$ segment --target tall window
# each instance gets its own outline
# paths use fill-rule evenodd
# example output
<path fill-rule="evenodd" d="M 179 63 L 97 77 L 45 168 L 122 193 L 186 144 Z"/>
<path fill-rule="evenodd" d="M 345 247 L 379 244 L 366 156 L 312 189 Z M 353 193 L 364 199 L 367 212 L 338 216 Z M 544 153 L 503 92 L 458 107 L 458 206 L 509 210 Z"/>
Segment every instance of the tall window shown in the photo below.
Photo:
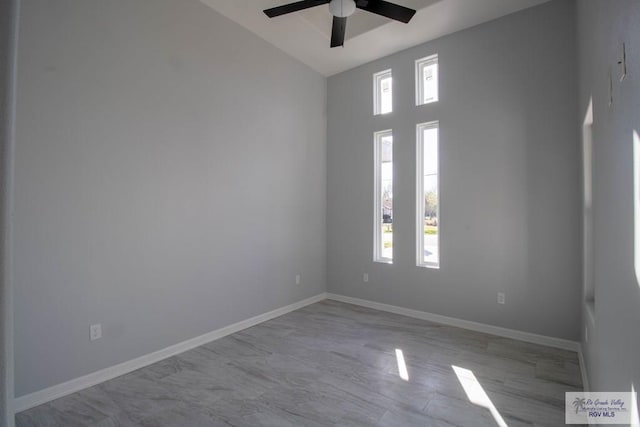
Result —
<path fill-rule="evenodd" d="M 416 223 L 417 227 L 417 266 L 439 268 L 439 227 L 440 223 L 439 206 L 438 152 L 438 146 L 439 126 L 438 122 L 430 122 L 417 125 L 417 203 Z"/>
<path fill-rule="evenodd" d="M 416 106 L 438 101 L 438 55 L 433 55 L 417 60 L 416 61 Z"/>
<path fill-rule="evenodd" d="M 374 215 L 374 261 L 381 262 L 391 263 L 393 259 L 393 138 L 391 129 L 374 133 L 374 168 L 375 172 Z"/>
<path fill-rule="evenodd" d="M 374 85 L 374 115 L 386 114 L 392 112 L 392 72 L 390 69 L 375 74 L 373 79 Z"/>

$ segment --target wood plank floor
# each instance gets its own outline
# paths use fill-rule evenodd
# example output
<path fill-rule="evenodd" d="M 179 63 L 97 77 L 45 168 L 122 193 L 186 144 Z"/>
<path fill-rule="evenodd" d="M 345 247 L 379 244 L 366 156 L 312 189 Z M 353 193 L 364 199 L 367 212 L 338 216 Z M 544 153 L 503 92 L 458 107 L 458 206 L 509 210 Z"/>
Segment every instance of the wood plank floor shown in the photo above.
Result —
<path fill-rule="evenodd" d="M 564 392 L 582 390 L 577 353 L 507 339 L 332 301 L 323 301 L 165 360 L 145 368 L 18 414 L 16 420 L 17 427 L 38 426 L 180 426 L 465 426 L 497 426 L 496 416 L 501 417 L 507 426 L 564 426 Z M 472 403 L 453 367 L 460 373 L 463 381 L 484 392 L 499 414 Z M 397 350 L 401 350 L 407 367 L 408 381 L 400 377 Z M 483 398 L 482 391 L 472 399 Z"/>

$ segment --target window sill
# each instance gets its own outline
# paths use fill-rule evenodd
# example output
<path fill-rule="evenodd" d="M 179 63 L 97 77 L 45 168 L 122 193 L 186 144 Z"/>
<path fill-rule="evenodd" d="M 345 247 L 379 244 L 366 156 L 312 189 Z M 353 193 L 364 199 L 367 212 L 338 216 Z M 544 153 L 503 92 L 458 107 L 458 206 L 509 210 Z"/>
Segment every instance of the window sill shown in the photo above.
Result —
<path fill-rule="evenodd" d="M 417 264 L 417 267 L 431 269 L 440 269 L 440 265 L 438 264 L 430 264 L 424 263 L 426 264 Z"/>

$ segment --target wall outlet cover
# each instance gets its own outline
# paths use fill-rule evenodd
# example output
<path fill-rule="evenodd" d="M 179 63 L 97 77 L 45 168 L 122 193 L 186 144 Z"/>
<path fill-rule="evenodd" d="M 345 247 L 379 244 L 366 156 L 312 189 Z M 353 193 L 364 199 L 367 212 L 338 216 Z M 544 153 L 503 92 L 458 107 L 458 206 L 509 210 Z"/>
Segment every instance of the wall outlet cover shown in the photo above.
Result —
<path fill-rule="evenodd" d="M 90 325 L 90 337 L 91 341 L 93 341 L 101 338 L 102 337 L 102 333 L 101 324 Z"/>
<path fill-rule="evenodd" d="M 505 293 L 501 292 L 499 292 L 497 296 L 497 300 L 498 304 L 505 304 L 506 302 L 506 298 Z"/>

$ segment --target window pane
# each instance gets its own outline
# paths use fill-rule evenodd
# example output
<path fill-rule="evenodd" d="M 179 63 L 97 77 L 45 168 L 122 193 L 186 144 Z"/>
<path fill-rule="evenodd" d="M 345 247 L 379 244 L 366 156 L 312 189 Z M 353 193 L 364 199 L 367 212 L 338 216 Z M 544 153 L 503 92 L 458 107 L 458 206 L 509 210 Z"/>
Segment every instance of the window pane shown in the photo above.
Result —
<path fill-rule="evenodd" d="M 428 57 L 420 59 L 416 61 L 416 106 L 438 101 L 438 55 L 433 55 Z"/>
<path fill-rule="evenodd" d="M 388 113 L 392 111 L 392 80 L 391 76 L 381 79 L 381 101 L 380 114 L 384 114 Z"/>
<path fill-rule="evenodd" d="M 373 79 L 374 83 L 374 115 L 386 114 L 392 112 L 392 75 L 391 70 L 387 70 L 375 74 Z"/>
<path fill-rule="evenodd" d="M 427 123 L 418 125 L 417 133 L 418 167 L 418 195 L 417 229 L 418 237 L 417 241 L 418 265 L 432 267 L 438 267 L 439 263 L 439 191 L 438 168 L 438 123 Z"/>
<path fill-rule="evenodd" d="M 381 183 L 381 192 L 382 234 L 382 246 L 381 250 L 382 258 L 393 259 L 393 174 L 392 151 L 392 136 L 387 136 L 382 138 Z"/>
<path fill-rule="evenodd" d="M 374 220 L 375 224 L 374 231 L 374 260 L 381 262 L 391 262 L 393 258 L 393 139 L 391 131 L 383 131 L 375 134 L 375 205 L 374 209 L 375 213 Z"/>
<path fill-rule="evenodd" d="M 424 249 L 424 262 L 438 262 L 438 185 L 437 144 L 438 128 L 432 128 L 423 130 L 423 147 L 424 167 L 423 171 L 424 207 L 424 220 L 425 224 L 424 229 L 425 236 Z"/>
<path fill-rule="evenodd" d="M 437 63 L 435 63 L 424 67 L 423 72 L 424 85 L 423 96 L 423 104 L 437 100 L 437 91 L 438 71 L 438 67 Z"/>

